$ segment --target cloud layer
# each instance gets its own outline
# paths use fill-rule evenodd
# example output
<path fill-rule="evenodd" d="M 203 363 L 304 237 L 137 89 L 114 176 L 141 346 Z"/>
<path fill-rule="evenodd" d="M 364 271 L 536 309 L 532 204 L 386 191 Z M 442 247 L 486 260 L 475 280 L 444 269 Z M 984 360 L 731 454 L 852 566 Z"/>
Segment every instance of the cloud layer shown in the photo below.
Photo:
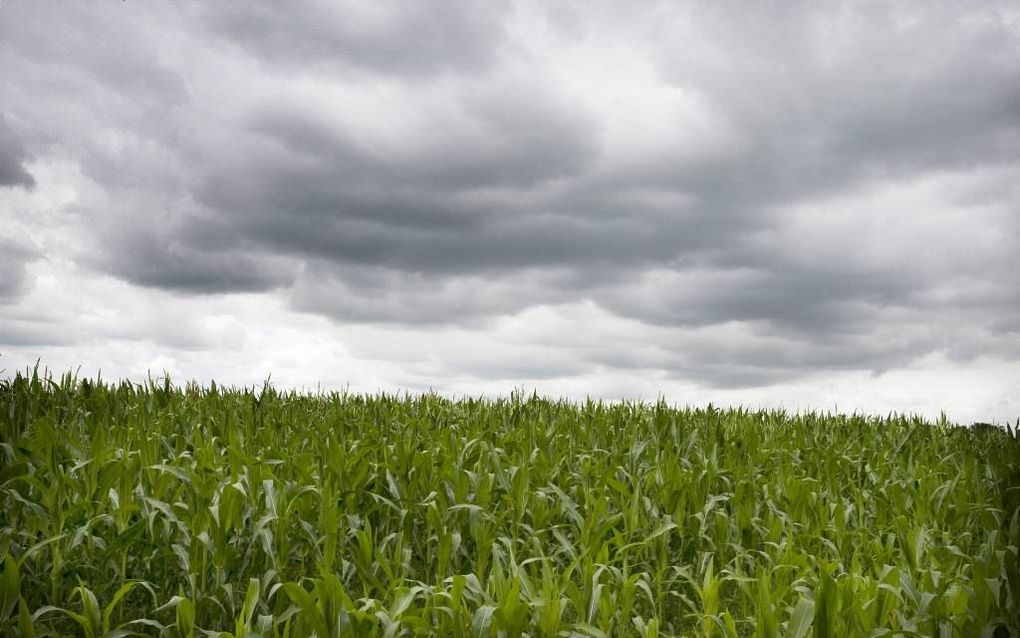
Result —
<path fill-rule="evenodd" d="M 388 360 L 407 385 L 455 386 L 464 377 L 513 383 L 591 375 L 640 377 L 659 387 L 760 388 L 842 374 L 888 374 L 938 357 L 950 368 L 987 360 L 1019 370 L 1020 258 L 1013 242 L 1020 231 L 1020 14 L 1007 3 L 736 4 L 659 2 L 636 12 L 616 3 L 426 3 L 207 4 L 63 3 L 56 7 L 16 1 L 0 4 L 0 66 L 5 69 L 0 117 L 0 209 L 8 231 L 0 246 L 0 347 L 26 359 L 46 338 L 43 319 L 70 327 L 50 345 L 140 338 L 176 350 L 184 343 L 152 317 L 106 333 L 42 310 L 38 286 L 82 290 L 86 280 L 126 298 L 159 294 L 184 326 L 206 307 L 243 297 L 274 305 L 284 317 L 321 317 L 320 334 L 363 361 Z M 416 355 L 349 341 L 361 326 L 377 335 L 415 335 L 430 346 Z M 512 339 L 507 327 L 528 318 L 545 317 Z M 195 348 L 217 351 L 215 337 Z M 469 357 L 458 341 L 481 349 Z"/>

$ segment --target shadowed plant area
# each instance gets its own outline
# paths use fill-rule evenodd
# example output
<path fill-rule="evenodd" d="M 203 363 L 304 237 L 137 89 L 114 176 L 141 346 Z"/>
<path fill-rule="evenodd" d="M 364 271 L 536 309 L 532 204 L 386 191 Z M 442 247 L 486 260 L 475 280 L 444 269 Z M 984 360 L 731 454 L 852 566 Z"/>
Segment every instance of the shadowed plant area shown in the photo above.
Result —
<path fill-rule="evenodd" d="M 676 408 L 660 404 L 569 403 L 516 395 L 500 400 L 284 392 L 274 389 L 175 386 L 166 380 L 135 384 L 48 377 L 31 371 L 0 382 L 0 558 L 0 635 L 9 636 L 370 636 L 785 636 L 1015 636 L 1020 629 L 1020 440 L 1016 429 L 973 429 L 915 418 Z"/>

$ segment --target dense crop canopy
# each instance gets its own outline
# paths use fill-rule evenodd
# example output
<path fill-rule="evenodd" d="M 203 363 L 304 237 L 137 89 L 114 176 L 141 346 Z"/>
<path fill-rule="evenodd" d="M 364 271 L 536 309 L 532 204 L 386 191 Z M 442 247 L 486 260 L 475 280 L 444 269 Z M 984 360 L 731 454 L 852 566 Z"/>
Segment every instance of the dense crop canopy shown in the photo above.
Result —
<path fill-rule="evenodd" d="M 320 395 L 173 385 L 168 382 L 108 384 L 66 376 L 58 382 L 31 373 L 0 382 L 0 635 L 335 636 L 945 636 L 1016 635 L 1020 628 L 1020 441 L 1015 430 L 963 428 L 919 419 L 673 408 L 663 404 L 575 404 L 517 396 L 497 401 L 336 394 Z"/>

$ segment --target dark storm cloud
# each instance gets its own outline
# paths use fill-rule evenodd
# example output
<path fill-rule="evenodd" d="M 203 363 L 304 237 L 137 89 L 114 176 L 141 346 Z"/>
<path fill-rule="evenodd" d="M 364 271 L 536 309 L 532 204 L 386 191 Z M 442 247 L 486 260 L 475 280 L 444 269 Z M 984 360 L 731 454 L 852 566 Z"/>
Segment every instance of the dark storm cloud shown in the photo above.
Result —
<path fill-rule="evenodd" d="M 821 369 L 892 369 L 936 350 L 961 359 L 987 353 L 1012 358 L 1020 306 L 1011 275 L 1020 269 L 1017 254 L 1000 240 L 1020 233 L 1015 186 L 1020 155 L 1020 36 L 1008 5 L 745 5 L 663 3 L 643 13 L 592 2 L 584 11 L 549 13 L 527 4 L 441 4 L 184 4 L 148 10 L 136 6 L 71 4 L 63 11 L 22 3 L 0 4 L 0 55 L 24 146 L 0 145 L 0 184 L 32 184 L 23 167 L 27 153 L 71 157 L 94 186 L 76 206 L 84 238 L 77 260 L 134 283 L 181 294 L 280 290 L 296 309 L 350 322 L 472 328 L 532 307 L 587 303 L 644 327 L 655 344 L 562 345 L 565 361 L 544 366 L 570 375 L 585 365 L 652 370 L 727 386 L 768 383 Z M 924 180 L 967 180 L 973 183 L 932 192 Z M 500 369 L 458 362 L 487 378 Z M 535 367 L 505 361 L 508 376 Z M 604 50 L 628 53 L 596 63 Z M 632 96 L 629 81 L 649 93 Z"/>

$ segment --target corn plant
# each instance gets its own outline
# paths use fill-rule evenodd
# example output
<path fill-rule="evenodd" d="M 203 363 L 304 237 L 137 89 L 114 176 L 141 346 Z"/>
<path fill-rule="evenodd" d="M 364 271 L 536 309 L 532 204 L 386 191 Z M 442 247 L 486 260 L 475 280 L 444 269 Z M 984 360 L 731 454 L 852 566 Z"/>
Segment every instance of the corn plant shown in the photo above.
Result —
<path fill-rule="evenodd" d="M 0 382 L 0 636 L 328 637 L 381 636 L 636 636 L 645 637 L 1008 636 L 1020 633 L 1020 438 L 1016 427 L 971 429 L 941 419 L 680 407 L 656 404 L 554 401 L 520 394 L 497 400 L 337 393 L 304 394 L 272 388 L 175 385 L 164 377 L 137 383 L 49 376 L 35 369 Z"/>

